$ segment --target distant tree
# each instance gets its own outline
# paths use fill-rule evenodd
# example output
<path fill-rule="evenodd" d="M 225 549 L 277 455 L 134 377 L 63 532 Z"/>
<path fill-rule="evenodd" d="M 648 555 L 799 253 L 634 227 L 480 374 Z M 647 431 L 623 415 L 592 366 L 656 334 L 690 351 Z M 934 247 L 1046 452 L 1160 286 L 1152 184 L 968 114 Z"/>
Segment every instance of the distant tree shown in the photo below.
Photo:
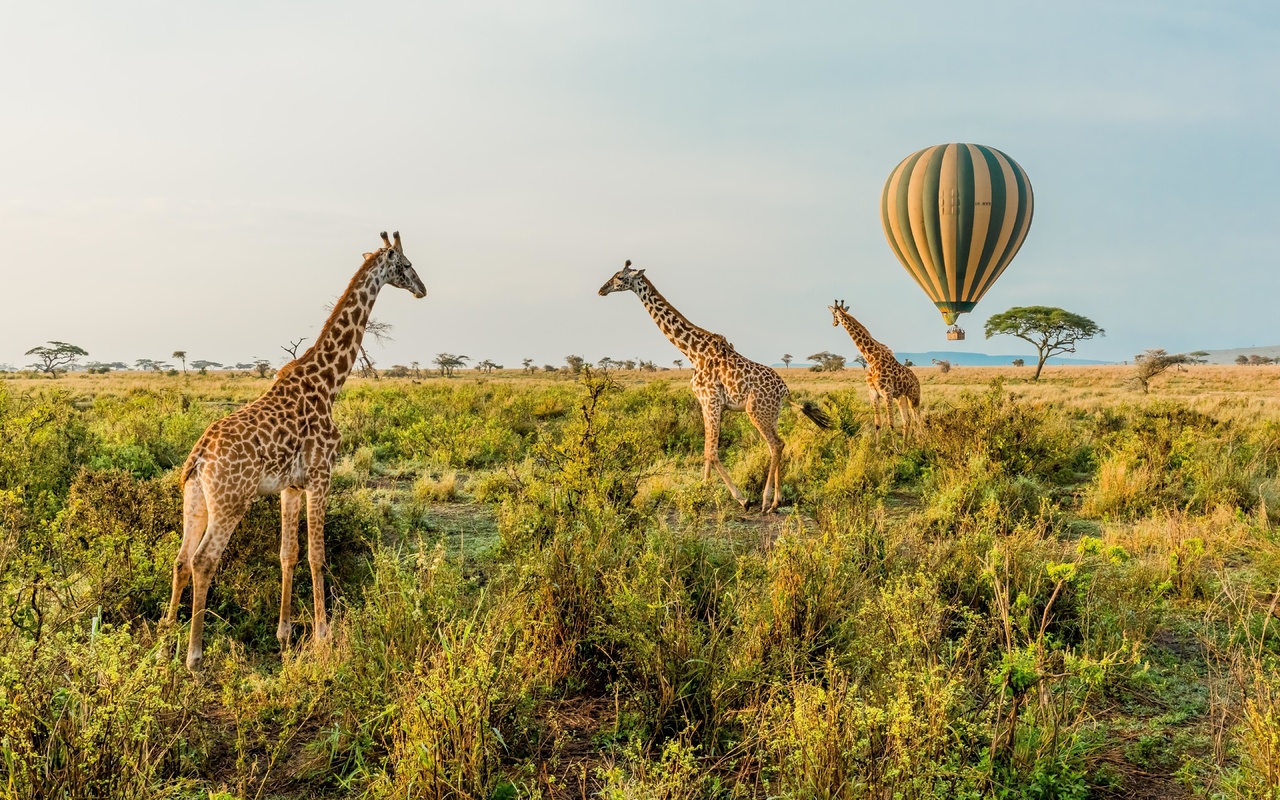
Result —
<path fill-rule="evenodd" d="M 11 373 L 17 371 L 13 365 L 6 363 L 0 363 L 0 372 L 7 373 Z"/>
<path fill-rule="evenodd" d="M 1193 363 L 1200 364 L 1207 363 L 1210 354 L 1208 351 L 1198 350 L 1197 351 L 1193 351 L 1188 354 L 1193 360 Z"/>
<path fill-rule="evenodd" d="M 638 364 L 640 371 L 654 372 L 658 369 L 655 363 L 649 360 L 640 360 Z"/>
<path fill-rule="evenodd" d="M 1264 356 L 1257 354 L 1253 354 L 1248 357 L 1249 365 L 1266 365 L 1275 363 L 1276 359 L 1274 358 Z"/>
<path fill-rule="evenodd" d="M 186 360 L 187 352 L 184 350 L 175 350 L 172 354 L 173 358 L 180 360 L 182 367 L 182 374 L 186 376 Z"/>
<path fill-rule="evenodd" d="M 90 374 L 105 374 L 110 372 L 111 368 L 109 365 L 98 361 L 90 361 L 84 364 L 86 371 Z M 2 368 L 0 372 L 4 371 Z"/>
<path fill-rule="evenodd" d="M 861 355 L 856 355 L 852 360 L 857 363 L 861 367 L 865 369 L 867 366 L 867 360 Z"/>
<path fill-rule="evenodd" d="M 415 378 L 421 378 L 420 365 L 418 361 L 411 361 L 410 368 Z"/>
<path fill-rule="evenodd" d="M 202 359 L 193 361 L 191 366 L 198 369 L 200 375 L 207 375 L 208 368 L 221 368 L 224 366 L 220 363 Z"/>
<path fill-rule="evenodd" d="M 1242 354 L 1235 357 L 1235 363 L 1238 365 L 1247 365 L 1251 362 L 1247 355 Z"/>
<path fill-rule="evenodd" d="M 817 372 L 838 372 L 845 368 L 846 361 L 845 357 L 828 351 L 824 351 L 808 356 L 808 360 L 814 362 L 810 369 Z"/>
<path fill-rule="evenodd" d="M 432 362 L 440 369 L 442 377 L 453 377 L 454 370 L 464 367 L 466 362 L 471 359 L 464 355 L 456 355 L 445 353 L 439 353 Z"/>
<path fill-rule="evenodd" d="M 47 374 L 56 379 L 58 371 L 65 371 L 76 363 L 78 357 L 88 355 L 87 351 L 75 345 L 58 341 L 49 341 L 46 346 L 38 346 L 27 351 L 24 355 L 35 356 L 37 361 L 29 366 L 34 369 Z"/>
<path fill-rule="evenodd" d="M 170 368 L 169 364 L 146 358 L 136 360 L 134 365 L 136 369 L 143 371 L 154 371 L 159 372 L 164 371 Z"/>
<path fill-rule="evenodd" d="M 491 373 L 496 369 L 503 369 L 502 365 L 496 363 L 489 359 L 484 359 L 476 365 L 476 370 L 485 373 Z"/>
<path fill-rule="evenodd" d="M 559 371 L 558 367 L 550 364 L 546 364 L 542 368 L 544 372 L 550 373 L 554 373 Z"/>
<path fill-rule="evenodd" d="M 600 359 L 596 364 L 603 370 L 607 370 L 614 365 L 613 359 L 607 356 Z"/>
<path fill-rule="evenodd" d="M 281 348 L 283 350 L 290 356 L 290 360 L 296 360 L 297 356 L 297 349 L 302 342 L 306 341 L 307 337 L 302 337 L 296 340 L 290 340 L 289 345 L 282 345 Z"/>
<path fill-rule="evenodd" d="M 252 369 L 256 370 L 258 378 L 266 378 L 273 374 L 274 370 L 268 360 L 264 359 L 256 359 L 252 365 Z"/>
<path fill-rule="evenodd" d="M 781 358 L 785 368 L 789 368 L 794 358 L 791 354 L 785 352 Z"/>
<path fill-rule="evenodd" d="M 627 359 L 621 362 L 620 363 L 623 369 L 630 370 L 634 370 L 637 368 L 637 364 L 636 360 Z"/>
<path fill-rule="evenodd" d="M 531 373 L 537 370 L 533 363 L 533 359 L 529 358 L 524 358 L 522 361 L 523 372 L 527 373 Z"/>
<path fill-rule="evenodd" d="M 408 377 L 410 373 L 409 368 L 403 365 L 393 365 L 390 369 L 385 371 L 386 377 L 401 378 Z"/>
<path fill-rule="evenodd" d="M 1170 369 L 1175 368 L 1180 371 L 1184 371 L 1186 364 L 1197 362 L 1188 354 L 1169 354 L 1163 349 L 1148 349 L 1144 353 L 1136 355 L 1134 359 L 1135 372 L 1134 381 L 1145 393 L 1149 393 L 1150 381 L 1157 376 Z"/>
<path fill-rule="evenodd" d="M 683 360 L 678 358 L 673 360 L 673 364 L 677 369 L 681 369 L 683 365 Z"/>
<path fill-rule="evenodd" d="M 950 361 L 941 359 L 933 358 L 932 363 L 938 366 L 940 373 L 945 374 L 951 370 L 952 365 Z"/>
<path fill-rule="evenodd" d="M 585 358 L 578 355 L 570 355 L 565 357 L 566 364 L 570 372 L 575 375 L 580 374 L 586 364 Z"/>
<path fill-rule="evenodd" d="M 1013 366 L 1018 367 L 1024 367 L 1025 363 L 1024 359 L 1020 358 L 1016 358 L 1011 361 Z"/>
<path fill-rule="evenodd" d="M 1077 342 L 1105 335 L 1105 331 L 1089 318 L 1055 307 L 1032 306 L 1028 307 L 1015 307 L 989 318 L 985 325 L 985 335 L 988 339 L 995 335 L 1011 335 L 1033 344 L 1038 349 L 1038 361 L 1033 380 L 1038 381 L 1046 360 L 1051 356 L 1067 352 L 1074 353 Z"/>
<path fill-rule="evenodd" d="M 254 369 L 254 363 L 238 362 L 240 363 L 235 364 L 235 369 L 244 370 L 250 370 Z"/>
<path fill-rule="evenodd" d="M 907 367 L 911 367 L 915 365 L 914 364 L 909 358 L 904 360 L 903 365 Z"/>

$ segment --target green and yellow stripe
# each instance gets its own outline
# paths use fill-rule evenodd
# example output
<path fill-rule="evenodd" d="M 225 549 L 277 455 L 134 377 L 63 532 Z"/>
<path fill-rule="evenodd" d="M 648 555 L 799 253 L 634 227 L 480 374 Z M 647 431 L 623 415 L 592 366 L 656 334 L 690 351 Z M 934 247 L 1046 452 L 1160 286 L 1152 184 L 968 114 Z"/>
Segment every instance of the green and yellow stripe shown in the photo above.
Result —
<path fill-rule="evenodd" d="M 960 313 L 970 312 L 1018 252 L 1030 227 L 1034 205 L 1031 185 L 1023 169 L 1003 152 L 983 145 L 955 143 L 925 148 L 908 156 L 895 168 L 884 185 L 881 208 L 884 233 L 896 257 L 939 308 L 948 324 L 953 324 Z"/>

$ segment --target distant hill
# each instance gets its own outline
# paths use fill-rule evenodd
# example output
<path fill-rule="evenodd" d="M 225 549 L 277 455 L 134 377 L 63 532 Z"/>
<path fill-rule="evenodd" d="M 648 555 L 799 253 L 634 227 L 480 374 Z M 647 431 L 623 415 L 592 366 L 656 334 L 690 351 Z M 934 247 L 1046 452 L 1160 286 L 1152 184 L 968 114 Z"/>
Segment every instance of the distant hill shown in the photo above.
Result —
<path fill-rule="evenodd" d="M 899 361 L 909 359 L 917 366 L 932 366 L 932 359 L 947 360 L 954 366 L 1009 366 L 1014 359 L 1020 358 L 1033 367 L 1037 359 L 1034 354 L 1013 354 L 995 355 L 954 351 L 928 351 L 926 352 L 894 352 Z M 1094 365 L 1107 364 L 1115 362 L 1071 358 L 1053 357 L 1046 362 L 1050 365 Z M 807 363 L 792 362 L 792 368 L 806 368 L 811 365 Z M 782 363 L 775 363 L 773 367 L 782 367 Z M 1280 353 L 1280 346 L 1275 349 Z M 850 366 L 857 366 L 851 362 Z"/>
<path fill-rule="evenodd" d="M 1246 356 L 1257 355 L 1272 358 L 1280 358 L 1280 345 L 1266 346 L 1206 351 L 1210 354 L 1206 358 L 1207 363 L 1216 364 L 1232 364 L 1238 356 L 1242 355 Z"/>

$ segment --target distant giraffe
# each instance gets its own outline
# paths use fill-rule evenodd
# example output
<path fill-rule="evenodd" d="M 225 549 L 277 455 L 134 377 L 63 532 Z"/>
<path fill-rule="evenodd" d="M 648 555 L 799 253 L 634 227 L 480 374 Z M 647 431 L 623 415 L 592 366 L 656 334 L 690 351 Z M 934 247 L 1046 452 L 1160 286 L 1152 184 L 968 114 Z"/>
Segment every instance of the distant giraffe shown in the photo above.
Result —
<path fill-rule="evenodd" d="M 780 473 L 784 444 L 777 430 L 778 415 L 784 401 L 798 409 L 823 429 L 832 424 L 823 412 L 811 403 L 800 404 L 789 399 L 789 389 L 775 370 L 741 356 L 723 336 L 695 326 L 670 304 L 644 275 L 644 270 L 633 270 L 628 259 L 623 269 L 615 274 L 599 291 L 601 297 L 617 291 L 632 291 L 637 295 L 664 334 L 689 360 L 694 372 L 690 383 L 701 405 L 704 424 L 704 482 L 709 480 L 712 467 L 716 469 L 736 501 L 746 509 L 750 502 L 733 483 L 719 459 L 719 437 L 723 410 L 745 411 L 769 447 L 771 459 L 762 497 L 762 512 L 771 512 L 777 508 L 781 496 Z"/>
<path fill-rule="evenodd" d="M 866 381 L 869 391 L 877 434 L 880 427 L 880 402 L 882 398 L 886 403 L 886 418 L 891 429 L 893 425 L 892 406 L 896 400 L 902 420 L 904 430 L 919 419 L 920 387 L 918 379 L 912 370 L 898 362 L 892 351 L 872 337 L 864 326 L 849 313 L 847 305 L 838 300 L 829 309 L 833 315 L 833 326 L 843 326 L 867 362 Z"/>
<path fill-rule="evenodd" d="M 331 415 L 332 404 L 353 367 L 372 308 L 382 286 L 389 284 L 423 298 L 426 290 L 403 251 L 398 231 L 392 241 L 382 232 L 383 248 L 364 255 L 364 261 L 331 313 L 314 346 L 282 368 L 265 394 L 245 407 L 211 424 L 192 449 L 180 475 L 184 498 L 184 534 L 174 566 L 171 602 L 161 628 L 170 629 L 176 622 L 181 595 L 189 579 L 192 583 L 192 616 L 186 665 L 193 670 L 202 660 L 202 636 L 207 594 L 213 574 L 230 536 L 257 495 L 281 494 L 282 535 L 280 553 L 282 573 L 280 614 L 277 637 L 283 647 L 288 644 L 291 627 L 292 575 L 298 552 L 298 523 L 303 492 L 307 500 L 308 557 L 313 583 L 315 639 L 328 638 L 322 569 L 324 561 L 324 516 L 333 463 L 341 437 Z"/>

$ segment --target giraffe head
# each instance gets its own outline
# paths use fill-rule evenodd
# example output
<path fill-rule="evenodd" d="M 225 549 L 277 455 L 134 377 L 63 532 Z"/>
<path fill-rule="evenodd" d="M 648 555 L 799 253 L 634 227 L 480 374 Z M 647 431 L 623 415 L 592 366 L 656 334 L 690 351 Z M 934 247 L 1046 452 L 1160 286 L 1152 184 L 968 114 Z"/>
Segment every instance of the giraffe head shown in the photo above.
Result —
<path fill-rule="evenodd" d="M 833 305 L 828 307 L 833 315 L 832 327 L 840 327 L 842 315 L 843 316 L 848 314 L 848 306 L 842 300 L 836 300 Z"/>
<path fill-rule="evenodd" d="M 375 253 L 365 253 L 365 259 L 380 257 L 387 284 L 409 291 L 418 299 L 426 295 L 426 288 L 414 269 L 411 263 L 404 254 L 399 232 L 393 232 L 394 242 L 385 231 L 380 234 L 385 246 Z"/>
<path fill-rule="evenodd" d="M 644 269 L 635 270 L 631 269 L 631 261 L 627 259 L 623 269 L 618 272 L 607 282 L 601 288 L 598 293 L 601 297 L 617 291 L 636 291 L 641 284 L 641 280 L 644 274 Z"/>

